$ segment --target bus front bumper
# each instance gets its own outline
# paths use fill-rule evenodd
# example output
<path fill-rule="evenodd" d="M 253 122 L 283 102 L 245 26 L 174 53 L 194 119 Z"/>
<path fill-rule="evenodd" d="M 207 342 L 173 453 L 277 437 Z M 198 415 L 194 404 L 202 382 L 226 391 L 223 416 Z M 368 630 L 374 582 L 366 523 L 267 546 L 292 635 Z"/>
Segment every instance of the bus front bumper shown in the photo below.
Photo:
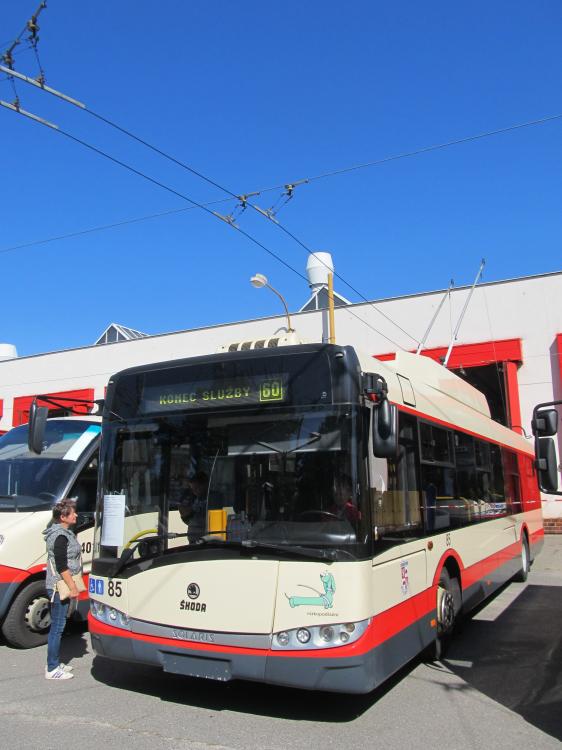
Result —
<path fill-rule="evenodd" d="M 335 649 L 329 649 L 330 654 L 315 651 L 308 655 L 267 650 L 217 647 L 193 647 L 187 643 L 145 636 L 110 626 L 94 618 L 89 614 L 89 627 L 93 649 L 97 655 L 113 659 L 161 667 L 166 672 L 192 677 L 199 677 L 223 682 L 239 679 L 310 690 L 362 694 L 370 692 L 401 667 L 435 637 L 426 617 L 371 648 L 340 651 L 341 655 L 334 655 Z"/>
<path fill-rule="evenodd" d="M 89 615 L 89 627 L 93 649 L 98 656 L 161 667 L 165 672 L 225 682 L 236 679 L 254 681 L 303 689 L 353 693 L 368 693 L 376 686 L 373 670 L 369 668 L 369 654 L 340 658 L 292 656 L 278 655 L 270 651 L 258 651 L 252 654 L 250 649 L 228 650 L 203 650 L 187 646 L 165 645 L 149 640 L 131 637 L 129 632 L 110 628 Z"/>

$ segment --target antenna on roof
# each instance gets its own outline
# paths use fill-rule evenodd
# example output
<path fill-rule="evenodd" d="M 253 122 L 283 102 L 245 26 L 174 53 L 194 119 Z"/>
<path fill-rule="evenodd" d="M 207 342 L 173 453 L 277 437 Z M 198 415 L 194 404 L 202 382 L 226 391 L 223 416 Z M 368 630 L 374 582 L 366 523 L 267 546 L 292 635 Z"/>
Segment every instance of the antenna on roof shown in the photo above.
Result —
<path fill-rule="evenodd" d="M 485 259 L 482 259 L 477 275 L 468 295 L 460 315 L 451 340 L 447 353 L 443 362 L 443 366 L 446 368 L 455 342 L 457 339 L 458 334 L 462 321 L 475 288 L 482 274 L 485 264 Z"/>
<path fill-rule="evenodd" d="M 416 351 L 416 355 L 419 355 L 424 346 L 425 342 L 438 316 L 445 301 L 450 295 L 452 288 L 454 285 L 454 280 L 451 278 L 449 286 L 447 290 L 439 304 L 420 342 Z"/>

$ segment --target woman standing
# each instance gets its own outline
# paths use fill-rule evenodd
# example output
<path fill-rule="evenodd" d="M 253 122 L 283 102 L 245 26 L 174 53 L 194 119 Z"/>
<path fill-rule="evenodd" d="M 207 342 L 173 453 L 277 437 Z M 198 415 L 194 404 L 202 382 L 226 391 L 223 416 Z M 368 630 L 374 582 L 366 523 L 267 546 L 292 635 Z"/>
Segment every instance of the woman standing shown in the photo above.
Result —
<path fill-rule="evenodd" d="M 51 525 L 44 530 L 48 558 L 46 586 L 51 605 L 51 624 L 48 639 L 47 664 L 45 670 L 45 679 L 65 680 L 73 678 L 72 668 L 60 662 L 59 652 L 61 639 L 65 626 L 70 603 L 77 600 L 79 593 L 72 576 L 81 572 L 82 565 L 80 545 L 75 535 L 69 527 L 75 523 L 77 518 L 75 499 L 64 499 L 53 507 Z M 70 597 L 61 601 L 56 585 L 62 579 L 69 587 Z"/>

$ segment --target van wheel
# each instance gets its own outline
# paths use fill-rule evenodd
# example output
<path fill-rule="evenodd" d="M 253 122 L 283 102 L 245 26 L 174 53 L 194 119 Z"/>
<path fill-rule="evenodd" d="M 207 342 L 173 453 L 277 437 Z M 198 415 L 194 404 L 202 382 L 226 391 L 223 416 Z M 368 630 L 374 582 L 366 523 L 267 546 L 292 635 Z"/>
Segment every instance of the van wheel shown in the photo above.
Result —
<path fill-rule="evenodd" d="M 516 575 L 515 575 L 513 580 L 519 582 L 524 582 L 527 580 L 530 567 L 530 562 L 529 545 L 527 539 L 527 537 L 524 533 L 522 537 L 521 558 L 521 565 L 520 569 Z"/>
<path fill-rule="evenodd" d="M 51 618 L 49 604 L 44 581 L 32 581 L 20 591 L 14 600 L 2 625 L 2 633 L 10 646 L 23 649 L 44 645 L 47 641 Z"/>
<path fill-rule="evenodd" d="M 437 631 L 435 643 L 435 657 L 438 661 L 443 658 L 449 645 L 452 636 L 462 607 L 462 596 L 458 578 L 451 578 L 447 570 L 443 569 L 440 575 L 437 592 Z"/>

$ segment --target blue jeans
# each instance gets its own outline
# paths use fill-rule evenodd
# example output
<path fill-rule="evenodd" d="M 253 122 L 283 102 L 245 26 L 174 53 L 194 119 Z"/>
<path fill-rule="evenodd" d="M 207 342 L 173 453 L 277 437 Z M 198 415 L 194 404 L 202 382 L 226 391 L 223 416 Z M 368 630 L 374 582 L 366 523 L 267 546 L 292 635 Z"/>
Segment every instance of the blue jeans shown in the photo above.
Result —
<path fill-rule="evenodd" d="M 65 628 L 70 599 L 61 602 L 59 592 L 55 592 L 53 599 L 53 591 L 47 590 L 50 602 L 51 622 L 48 638 L 47 663 L 48 670 L 51 671 L 59 666 L 60 662 L 60 645 L 63 632 Z"/>

